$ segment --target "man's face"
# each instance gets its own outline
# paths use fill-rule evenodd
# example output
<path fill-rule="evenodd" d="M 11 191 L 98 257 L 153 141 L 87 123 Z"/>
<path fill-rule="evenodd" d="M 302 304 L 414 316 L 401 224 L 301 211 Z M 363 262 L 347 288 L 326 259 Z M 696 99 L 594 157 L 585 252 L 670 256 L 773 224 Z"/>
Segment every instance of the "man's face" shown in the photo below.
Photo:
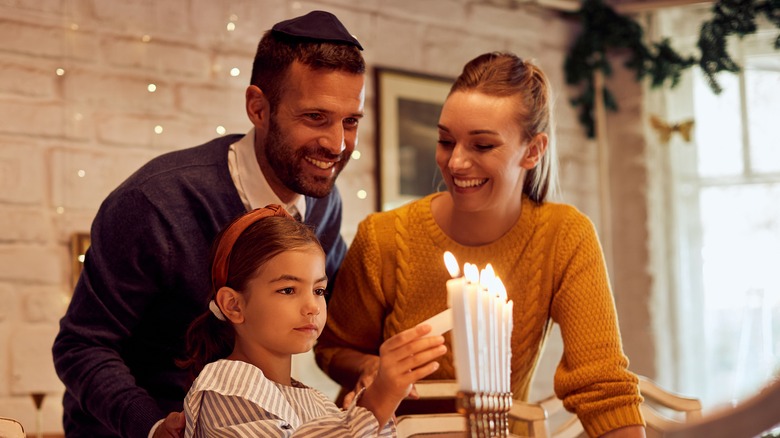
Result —
<path fill-rule="evenodd" d="M 358 141 L 358 124 L 363 115 L 364 99 L 364 75 L 347 73 L 341 71 L 313 70 L 295 61 L 290 67 L 279 103 L 274 109 L 270 118 L 267 132 L 258 158 L 270 185 L 285 203 L 296 193 L 319 198 L 329 195 L 338 175 L 346 165 Z M 273 171 L 271 176 L 267 170 Z"/>

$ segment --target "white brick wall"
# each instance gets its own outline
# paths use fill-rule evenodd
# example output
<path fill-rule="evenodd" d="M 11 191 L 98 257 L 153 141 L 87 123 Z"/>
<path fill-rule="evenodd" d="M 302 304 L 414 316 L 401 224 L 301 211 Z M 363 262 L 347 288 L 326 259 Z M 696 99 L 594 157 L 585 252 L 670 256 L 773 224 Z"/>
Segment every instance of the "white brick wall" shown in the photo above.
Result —
<path fill-rule="evenodd" d="M 230 132 L 245 132 L 250 126 L 244 112 L 243 96 L 257 39 L 275 22 L 316 8 L 335 12 L 363 43 L 369 68 L 378 65 L 452 77 L 457 75 L 465 62 L 481 52 L 510 49 L 525 57 L 536 59 L 548 73 L 558 94 L 559 140 L 564 198 L 599 221 L 595 146 L 584 138 L 563 83 L 562 62 L 574 30 L 555 15 L 535 8 L 503 8 L 489 2 L 454 0 L 324 0 L 320 1 L 244 0 L 217 2 L 210 0 L 0 0 L 0 270 L 0 415 L 18 418 L 31 433 L 35 430 L 36 418 L 29 392 L 45 392 L 42 428 L 47 432 L 60 432 L 62 387 L 52 369 L 50 346 L 70 295 L 69 237 L 73 231 L 86 231 L 99 204 L 111 189 L 148 159 L 166 151 L 196 145 L 216 136 L 215 127 L 222 125 Z M 361 125 L 361 160 L 353 161 L 338 181 L 347 211 L 343 231 L 349 242 L 359 222 L 376 205 L 372 79 L 368 81 L 366 109 L 369 116 Z M 538 376 L 540 393 L 547 392 L 559 349 L 543 362 Z M 332 391 L 333 385 L 308 371 L 314 364 L 304 357 L 297 367 L 307 383 Z M 242 70 L 238 78 L 228 75 L 233 66 Z M 355 197 L 361 188 L 369 192 L 366 200 Z M 225 29 L 234 14 L 236 31 Z M 158 85 L 155 93 L 147 92 L 149 82 Z M 163 134 L 154 134 L 155 125 L 163 126 Z M 62 77 L 55 74 L 56 68 L 66 69 Z"/>

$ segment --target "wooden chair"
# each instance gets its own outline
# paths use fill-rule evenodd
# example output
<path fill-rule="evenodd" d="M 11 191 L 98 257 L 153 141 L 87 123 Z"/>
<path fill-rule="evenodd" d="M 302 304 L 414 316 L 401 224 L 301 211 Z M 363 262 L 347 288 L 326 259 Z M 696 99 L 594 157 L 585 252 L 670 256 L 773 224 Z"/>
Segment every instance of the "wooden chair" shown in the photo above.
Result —
<path fill-rule="evenodd" d="M 692 420 L 684 425 L 678 425 L 664 436 L 667 438 L 696 438 L 700 437 L 715 438 L 752 438 L 780 425 L 780 375 L 778 378 L 763 388 L 760 392 L 731 408 L 727 408 Z"/>
<path fill-rule="evenodd" d="M 647 425 L 646 431 L 647 437 L 662 437 L 667 432 L 685 423 L 701 418 L 702 406 L 700 400 L 673 393 L 663 389 L 650 379 L 640 376 L 639 381 L 640 393 L 646 401 L 640 406 Z M 560 423 L 554 427 L 550 436 L 554 438 L 578 438 L 587 436 L 582 425 L 576 416 L 565 410 L 561 401 L 554 395 L 538 402 L 548 413 L 548 423 Z"/>
<path fill-rule="evenodd" d="M 23 428 L 21 424 L 17 421 L 13 419 L 8 418 L 0 417 L 0 437 L 5 438 L 25 438 L 26 436 Z"/>

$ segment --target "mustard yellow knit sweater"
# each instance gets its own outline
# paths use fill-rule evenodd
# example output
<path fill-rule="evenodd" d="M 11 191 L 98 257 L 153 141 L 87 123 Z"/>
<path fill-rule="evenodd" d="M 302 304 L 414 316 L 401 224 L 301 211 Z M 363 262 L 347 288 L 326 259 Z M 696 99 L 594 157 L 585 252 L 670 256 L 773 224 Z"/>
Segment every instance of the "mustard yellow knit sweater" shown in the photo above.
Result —
<path fill-rule="evenodd" d="M 365 353 L 378 354 L 378 348 L 384 340 L 446 309 L 446 282 L 450 277 L 443 262 L 443 252 L 450 250 L 460 263 L 470 262 L 481 268 L 490 262 L 506 286 L 509 299 L 514 301 L 514 327 L 512 335 L 512 389 L 515 399 L 527 400 L 531 381 L 551 323 L 559 324 L 564 344 L 564 352 L 554 377 L 555 392 L 569 410 L 577 414 L 589 435 L 596 436 L 624 426 L 643 424 L 636 376 L 627 370 L 628 361 L 623 353 L 615 309 L 600 245 L 591 222 L 572 206 L 550 203 L 538 205 L 524 197 L 519 222 L 499 240 L 484 246 L 463 246 L 449 238 L 434 221 L 431 211 L 431 200 L 440 194 L 435 194 L 392 211 L 372 214 L 362 221 L 337 278 L 333 296 L 329 304 L 327 326 L 315 349 L 319 363 L 327 374 L 330 358 L 341 348 L 351 348 Z M 440 361 L 441 366 L 430 379 L 454 379 L 455 373 L 451 352 Z"/>

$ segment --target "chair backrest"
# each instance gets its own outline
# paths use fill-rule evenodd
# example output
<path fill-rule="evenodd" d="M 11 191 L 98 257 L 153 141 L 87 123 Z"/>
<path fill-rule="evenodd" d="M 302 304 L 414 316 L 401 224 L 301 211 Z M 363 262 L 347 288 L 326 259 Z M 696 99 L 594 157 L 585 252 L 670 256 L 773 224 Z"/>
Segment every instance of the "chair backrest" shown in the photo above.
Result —
<path fill-rule="evenodd" d="M 0 417 L 0 437 L 5 438 L 25 438 L 26 436 L 23 428 L 21 424 L 17 421 L 13 419 L 8 418 Z"/>
<path fill-rule="evenodd" d="M 702 417 L 702 405 L 699 399 L 683 396 L 663 389 L 650 379 L 640 376 L 639 381 L 640 392 L 646 401 L 640 406 L 647 425 L 646 435 L 650 438 L 656 436 L 662 436 L 679 425 Z"/>
<path fill-rule="evenodd" d="M 699 399 L 682 396 L 663 389 L 650 379 L 640 376 L 639 381 L 640 392 L 646 401 L 640 406 L 647 425 L 646 432 L 648 438 L 664 436 L 667 432 L 674 429 L 680 425 L 701 417 L 702 406 Z M 565 410 L 561 400 L 553 395 L 537 403 L 546 411 L 548 417 L 547 422 L 551 430 L 550 438 L 578 438 L 587 436 L 582 425 L 575 415 Z"/>
<path fill-rule="evenodd" d="M 664 436 L 668 438 L 696 438 L 700 437 L 715 438 L 749 438 L 758 436 L 776 426 L 780 425 L 780 375 L 777 380 L 771 382 L 757 394 L 739 403 L 735 407 L 726 408 L 693 420 L 683 425 L 679 425 Z"/>

